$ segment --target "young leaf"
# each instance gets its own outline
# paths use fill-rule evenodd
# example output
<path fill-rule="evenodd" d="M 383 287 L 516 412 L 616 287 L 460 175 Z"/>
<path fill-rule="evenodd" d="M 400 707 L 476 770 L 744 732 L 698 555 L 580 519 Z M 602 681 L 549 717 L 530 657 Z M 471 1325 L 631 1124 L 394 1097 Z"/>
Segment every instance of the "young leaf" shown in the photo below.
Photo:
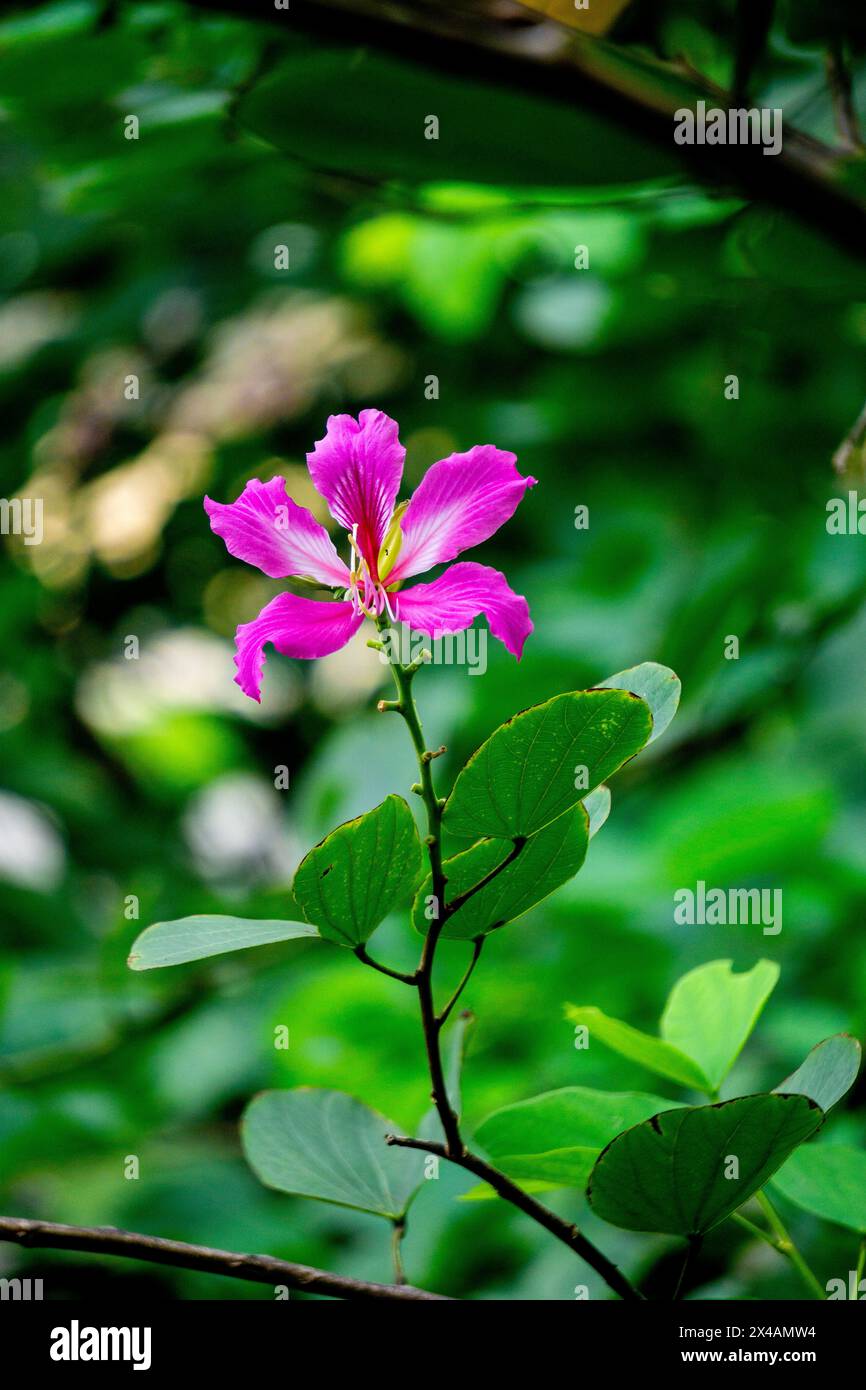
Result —
<path fill-rule="evenodd" d="M 845 1144 L 817 1143 L 808 1145 L 792 1155 L 772 1180 L 772 1186 L 795 1205 L 821 1218 L 866 1234 L 866 1151 Z"/>
<path fill-rule="evenodd" d="M 677 1047 L 643 1032 L 620 1020 L 610 1017 L 594 1006 L 582 1006 L 566 1005 L 566 1016 L 576 1024 L 587 1027 L 591 1040 L 601 1042 L 619 1054 L 680 1085 L 709 1093 L 711 1086 L 701 1067 Z"/>
<path fill-rule="evenodd" d="M 819 1107 L 805 1096 L 761 1094 L 701 1107 L 691 1107 L 663 1112 L 616 1137 L 601 1154 L 592 1172 L 588 1192 L 591 1206 L 601 1218 L 626 1229 L 699 1236 L 726 1219 L 769 1179 L 798 1145 L 816 1131 L 824 1116 Z"/>
<path fill-rule="evenodd" d="M 591 1035 L 624 1056 L 669 1079 L 715 1096 L 721 1083 L 738 1056 L 779 976 L 779 967 L 770 961 L 761 961 L 750 971 L 734 975 L 729 961 L 710 962 L 687 973 L 673 987 L 661 1019 L 660 1038 L 650 1036 L 591 1007 L 566 1006 L 567 1015 L 574 1023 L 587 1025 Z"/>
<path fill-rule="evenodd" d="M 443 938 L 471 940 L 518 918 L 549 895 L 578 872 L 585 858 L 588 840 L 588 817 L 582 805 L 578 805 L 525 842 L 514 861 L 447 919 L 442 931 Z M 453 900 L 479 882 L 507 857 L 511 850 L 507 842 L 500 840 L 483 840 L 468 850 L 446 861 L 445 870 L 447 878 L 446 901 Z M 413 910 L 414 925 L 424 935 L 431 925 L 425 913 L 432 882 L 429 875 L 418 891 Z"/>
<path fill-rule="evenodd" d="M 652 662 L 645 662 L 616 674 L 599 683 L 599 688 L 615 688 L 629 691 L 643 699 L 650 708 L 653 721 L 652 733 L 647 742 L 651 744 L 667 729 L 677 711 L 681 693 L 681 682 L 675 673 L 668 667 Z"/>
<path fill-rule="evenodd" d="M 766 960 L 760 961 L 749 971 L 734 975 L 730 959 L 707 963 L 689 972 L 676 982 L 667 1001 L 660 1024 L 661 1038 L 697 1062 L 709 1082 L 709 1093 L 715 1095 L 739 1055 L 779 977 L 779 965 Z"/>
<path fill-rule="evenodd" d="M 778 1093 L 793 1093 L 807 1095 L 819 1105 L 825 1113 L 843 1097 L 853 1084 L 859 1071 L 861 1052 L 859 1041 L 847 1034 L 838 1034 L 824 1040 L 811 1049 L 801 1066 L 774 1089 Z"/>
<path fill-rule="evenodd" d="M 352 948 L 366 941 L 384 918 L 414 890 L 422 865 L 422 851 L 413 817 L 404 799 L 390 794 L 377 808 L 339 826 L 306 856 L 297 870 L 293 886 L 294 897 L 307 920 L 317 925 L 323 937 Z"/>
<path fill-rule="evenodd" d="M 573 1186 L 584 1188 L 600 1151 L 618 1134 L 670 1105 L 669 1101 L 655 1095 L 637 1092 L 609 1093 L 582 1087 L 566 1087 L 507 1106 L 489 1115 L 476 1130 L 476 1138 L 497 1167 L 520 1182 L 536 1181 L 555 1186 Z"/>
<path fill-rule="evenodd" d="M 400 1220 L 405 1214 L 423 1178 L 423 1154 L 385 1144 L 385 1135 L 398 1132 L 394 1123 L 347 1094 L 332 1090 L 302 1088 L 289 1091 L 266 1091 L 255 1097 L 246 1110 L 240 1127 L 245 1158 L 262 1183 L 281 1192 L 319 1200 Z"/>
<path fill-rule="evenodd" d="M 505 723 L 477 750 L 459 774 L 443 813 L 443 826 L 458 836 L 509 839 L 531 836 L 571 808 L 645 746 L 652 732 L 651 712 L 644 701 L 627 692 L 616 690 L 592 690 L 561 695 L 524 711 Z"/>
<path fill-rule="evenodd" d="M 196 915 L 152 925 L 140 934 L 135 941 L 127 962 L 131 969 L 138 971 L 184 963 L 246 948 L 300 938 L 319 938 L 319 933 L 315 927 L 303 922 L 247 919 L 216 915 Z"/>

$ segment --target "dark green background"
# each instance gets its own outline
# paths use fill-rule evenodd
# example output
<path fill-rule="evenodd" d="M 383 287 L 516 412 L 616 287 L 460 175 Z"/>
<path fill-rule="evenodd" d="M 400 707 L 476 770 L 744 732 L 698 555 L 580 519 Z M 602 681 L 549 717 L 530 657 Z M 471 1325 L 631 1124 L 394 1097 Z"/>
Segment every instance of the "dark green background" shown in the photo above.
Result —
<path fill-rule="evenodd" d="M 348 1089 L 408 1128 L 426 1110 L 428 1089 L 413 996 L 329 945 L 286 946 L 139 977 L 123 963 L 135 933 L 149 922 L 206 910 L 288 917 L 292 868 L 324 832 L 414 780 L 407 739 L 373 709 L 385 672 L 363 642 L 314 667 L 269 658 L 261 710 L 232 686 L 231 633 L 282 586 L 231 560 L 206 525 L 201 494 L 231 501 L 249 477 L 285 473 L 296 500 L 314 506 L 303 461 L 331 411 L 380 406 L 400 421 L 409 488 L 432 460 L 485 441 L 513 451 L 539 482 L 510 524 L 473 557 L 501 568 L 529 601 L 536 628 L 519 667 L 491 638 L 486 676 L 445 668 L 422 672 L 416 688 L 442 786 L 493 727 L 517 709 L 647 659 L 669 663 L 683 679 L 683 709 L 664 741 L 616 780 L 612 815 L 572 885 L 491 940 L 466 998 L 477 1015 L 463 1087 L 468 1128 L 499 1105 L 568 1083 L 657 1090 L 665 1085 L 601 1049 L 575 1053 L 563 1003 L 592 1004 L 651 1029 L 676 976 L 706 959 L 779 960 L 783 978 L 725 1093 L 772 1087 L 832 1031 L 866 1032 L 865 539 L 826 534 L 826 502 L 857 483 L 834 478 L 829 458 L 862 404 L 866 298 L 861 278 L 828 246 L 731 193 L 684 182 L 670 154 L 583 115 L 530 106 L 511 128 L 483 86 L 448 109 L 464 127 L 462 175 L 502 185 L 537 178 L 552 188 L 442 187 L 449 168 L 377 76 L 382 55 L 325 50 L 271 29 L 166 3 L 103 7 L 69 2 L 18 13 L 0 24 L 1 490 L 46 499 L 42 546 L 5 545 L 0 634 L 0 1207 L 6 1213 L 127 1227 L 240 1250 L 264 1250 L 373 1279 L 389 1279 L 388 1229 L 373 1219 L 260 1189 L 240 1157 L 236 1123 L 247 1097 L 264 1086 L 321 1085 Z M 501 1204 L 454 1201 L 470 1183 L 444 1171 L 413 1207 L 405 1255 L 411 1281 L 464 1297 L 568 1299 L 584 1275 L 568 1253 Z M 43 1274 L 51 1298 L 137 1291 L 144 1297 L 270 1298 L 270 1292 L 208 1276 L 0 1247 L 0 1273 Z M 623 30 L 726 80 L 732 8 L 634 5 Z M 735 1298 L 800 1296 L 787 1265 L 728 1225 L 706 1241 L 697 1285 L 704 1294 Z M 827 137 L 820 48 L 793 47 L 782 15 L 761 73 L 762 99 Z M 673 892 L 696 884 L 783 888 L 784 928 L 675 926 Z M 673 1281 L 677 1242 L 618 1231 L 588 1219 L 595 1240 L 651 1291 Z M 853 1236 L 788 1212 L 821 1281 L 853 1268 Z M 376 935 L 377 954 L 411 969 L 420 939 L 399 919 Z M 834 1138 L 864 1139 L 863 1087 L 829 1126 Z M 442 980 L 460 975 L 467 948 L 442 944 Z M 368 107 L 354 109 L 343 84 L 367 72 Z M 290 271 L 273 270 L 274 244 L 289 246 Z M 124 400 L 126 374 L 140 375 L 141 400 Z M 290 1050 L 273 1049 L 275 1025 L 290 1027 Z M 122 138 L 128 113 L 140 116 L 140 140 Z M 574 270 L 577 244 L 590 246 L 590 270 Z M 723 398 L 727 374 L 739 376 L 739 401 Z M 125 1156 L 140 1157 L 140 1179 L 124 1178 Z M 123 659 L 128 635 L 140 638 L 140 660 Z M 576 1215 L 581 1201 L 565 1192 L 553 1204 Z M 274 790 L 274 768 L 285 764 L 291 789 Z M 728 635 L 739 637 L 739 660 L 722 658 Z M 589 506 L 589 530 L 574 529 L 577 505 Z M 140 899 L 138 922 L 123 916 L 128 894 Z M 428 375 L 439 377 L 439 400 L 424 399 Z"/>

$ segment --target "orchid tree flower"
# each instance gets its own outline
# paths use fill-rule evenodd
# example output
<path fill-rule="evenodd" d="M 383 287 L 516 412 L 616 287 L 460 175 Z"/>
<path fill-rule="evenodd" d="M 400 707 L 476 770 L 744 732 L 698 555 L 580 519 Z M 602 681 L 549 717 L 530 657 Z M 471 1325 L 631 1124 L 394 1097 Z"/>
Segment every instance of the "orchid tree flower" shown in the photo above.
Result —
<path fill-rule="evenodd" d="M 379 410 L 366 409 L 356 419 L 347 415 L 330 416 L 325 436 L 306 457 L 311 478 L 334 518 L 347 531 L 350 565 L 343 562 L 324 526 L 286 494 L 285 479 L 250 480 L 237 500 L 229 505 L 203 499 L 212 530 L 223 539 L 231 555 L 257 567 L 270 577 L 304 579 L 334 590 L 334 599 L 313 599 L 285 591 L 270 601 L 253 621 L 237 626 L 236 682 L 247 695 L 259 702 L 266 643 L 292 658 L 317 659 L 344 647 L 366 619 L 404 623 L 433 640 L 468 628 L 479 614 L 485 614 L 491 632 L 519 661 L 525 640 L 533 629 L 526 598 L 513 591 L 500 571 L 472 561 L 453 564 L 435 580 L 403 589 L 403 582 L 487 540 L 512 516 L 525 492 L 537 479 L 518 473 L 515 454 L 482 444 L 432 464 L 410 500 L 397 504 L 405 454 L 396 422 Z"/>

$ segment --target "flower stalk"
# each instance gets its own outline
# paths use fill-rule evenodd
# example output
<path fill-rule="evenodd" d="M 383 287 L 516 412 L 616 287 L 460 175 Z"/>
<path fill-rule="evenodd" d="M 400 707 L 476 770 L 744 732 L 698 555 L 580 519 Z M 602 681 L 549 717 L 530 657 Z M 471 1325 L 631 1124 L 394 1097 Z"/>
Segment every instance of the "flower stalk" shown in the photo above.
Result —
<path fill-rule="evenodd" d="M 417 755 L 420 781 L 412 787 L 425 803 L 427 834 L 424 840 L 430 867 L 432 893 L 437 906 L 437 915 L 429 924 L 415 976 L 402 976 L 372 961 L 362 949 L 355 952 L 362 961 L 417 987 L 431 1086 L 431 1097 L 443 1130 L 445 1143 L 389 1135 L 387 1143 L 428 1152 L 454 1163 L 488 1183 L 501 1198 L 520 1210 L 583 1258 L 623 1300 L 634 1301 L 643 1299 L 619 1269 L 574 1226 L 543 1206 L 500 1171 L 467 1149 L 460 1131 L 459 1117 L 452 1107 L 445 1078 L 440 1045 L 440 1033 L 472 975 L 483 948 L 483 936 L 474 940 L 472 960 L 453 994 L 439 1014 L 436 1010 L 433 987 L 433 973 L 437 946 L 447 919 L 516 859 L 527 841 L 517 838 L 510 853 L 478 883 L 446 905 L 445 896 L 447 882 L 442 853 L 442 815 L 446 800 L 437 796 L 431 764 L 445 749 L 428 750 L 414 697 L 413 680 L 422 662 L 417 661 L 406 667 L 391 660 L 390 664 L 398 699 L 378 702 L 379 711 L 400 713 L 407 727 Z M 383 632 L 388 620 L 381 614 L 376 625 Z"/>

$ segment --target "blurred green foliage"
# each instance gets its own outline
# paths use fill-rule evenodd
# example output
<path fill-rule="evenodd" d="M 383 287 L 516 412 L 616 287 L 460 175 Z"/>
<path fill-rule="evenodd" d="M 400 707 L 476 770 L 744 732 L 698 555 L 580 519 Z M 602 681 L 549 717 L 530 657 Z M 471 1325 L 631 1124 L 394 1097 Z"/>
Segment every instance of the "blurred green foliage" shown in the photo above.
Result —
<path fill-rule="evenodd" d="M 383 129 L 357 113 L 357 144 L 339 146 L 340 55 L 255 23 L 163 2 L 111 6 L 71 0 L 20 11 L 0 23 L 0 373 L 2 493 L 44 499 L 43 543 L 6 539 L 0 619 L 0 1206 L 11 1213 L 130 1227 L 231 1248 L 261 1250 L 387 1280 L 389 1251 L 374 1217 L 279 1196 L 259 1186 L 241 1158 L 236 1119 L 251 1092 L 266 1086 L 312 1084 L 349 1090 L 408 1129 L 429 1104 L 414 997 L 338 950 L 299 942 L 142 978 L 125 969 L 128 946 L 146 922 L 211 911 L 280 919 L 298 860 L 328 829 L 414 781 L 411 751 L 373 708 L 387 673 L 362 641 L 311 668 L 270 657 L 261 710 L 232 685 L 231 636 L 280 586 L 231 561 L 207 529 L 200 496 L 233 499 L 248 477 L 285 473 L 296 500 L 315 508 L 303 461 L 330 411 L 380 406 L 400 421 L 410 488 L 432 460 L 482 441 L 515 451 L 540 484 L 479 558 L 503 568 L 530 603 L 536 628 L 519 667 L 493 641 L 484 678 L 446 667 L 423 672 L 416 692 L 443 786 L 494 727 L 518 709 L 650 658 L 672 665 L 683 681 L 683 709 L 663 743 L 617 780 L 611 815 L 577 880 L 490 941 L 466 999 L 478 1017 L 463 1076 L 467 1128 L 506 1103 L 568 1084 L 646 1090 L 647 1073 L 600 1048 L 577 1053 L 563 1003 L 571 997 L 655 1033 L 663 999 L 682 972 L 708 959 L 777 960 L 782 980 L 730 1083 L 732 1095 L 794 1070 L 813 1043 L 837 1030 L 866 1034 L 866 606 L 864 537 L 827 534 L 825 504 L 850 486 L 832 474 L 829 457 L 862 405 L 866 291 L 822 241 L 728 191 L 701 190 L 648 148 L 607 149 L 607 132 L 575 110 L 568 177 L 547 177 L 563 139 L 527 113 L 513 170 L 480 88 L 475 143 L 459 173 L 491 184 L 457 186 L 444 168 L 408 182 Z M 413 1206 L 404 1258 L 412 1282 L 472 1298 L 569 1299 L 579 1277 L 572 1257 L 500 1203 L 454 1201 L 472 1182 L 444 1168 Z M 155 1297 L 264 1298 L 268 1291 L 209 1277 L 0 1247 L 0 1269 L 44 1273 L 51 1297 L 137 1291 Z M 632 4 L 615 31 L 727 81 L 734 6 Z M 815 36 L 785 29 L 805 7 L 783 7 L 758 70 L 762 93 L 820 136 L 830 119 Z M 727 1224 L 706 1240 L 700 1292 L 735 1298 L 799 1296 L 786 1264 Z M 698 882 L 783 889 L 784 930 L 675 925 L 673 893 Z M 592 1238 L 649 1288 L 671 1282 L 676 1242 L 610 1229 L 584 1212 Z M 785 1210 L 822 1282 L 849 1270 L 850 1236 L 791 1207 Z M 392 918 L 377 936 L 377 954 L 412 969 L 419 940 L 406 919 Z M 839 1143 L 866 1141 L 862 1083 L 826 1130 Z M 302 74 L 295 105 L 272 107 L 283 64 Z M 442 943 L 442 988 L 463 972 L 466 944 Z M 257 117 L 268 104 L 285 135 L 278 149 Z M 539 188 L 515 189 L 537 145 Z M 567 1191 L 550 1200 L 575 1217 L 583 1204 Z M 369 171 L 365 142 L 378 141 L 382 161 Z M 289 270 L 274 269 L 274 246 L 288 247 Z M 289 1050 L 272 1045 L 278 1025 L 290 1028 Z M 129 1154 L 140 1157 L 140 1178 L 123 1177 Z M 273 786 L 280 765 L 291 770 L 288 792 Z M 575 269 L 576 246 L 589 247 L 589 269 Z"/>

